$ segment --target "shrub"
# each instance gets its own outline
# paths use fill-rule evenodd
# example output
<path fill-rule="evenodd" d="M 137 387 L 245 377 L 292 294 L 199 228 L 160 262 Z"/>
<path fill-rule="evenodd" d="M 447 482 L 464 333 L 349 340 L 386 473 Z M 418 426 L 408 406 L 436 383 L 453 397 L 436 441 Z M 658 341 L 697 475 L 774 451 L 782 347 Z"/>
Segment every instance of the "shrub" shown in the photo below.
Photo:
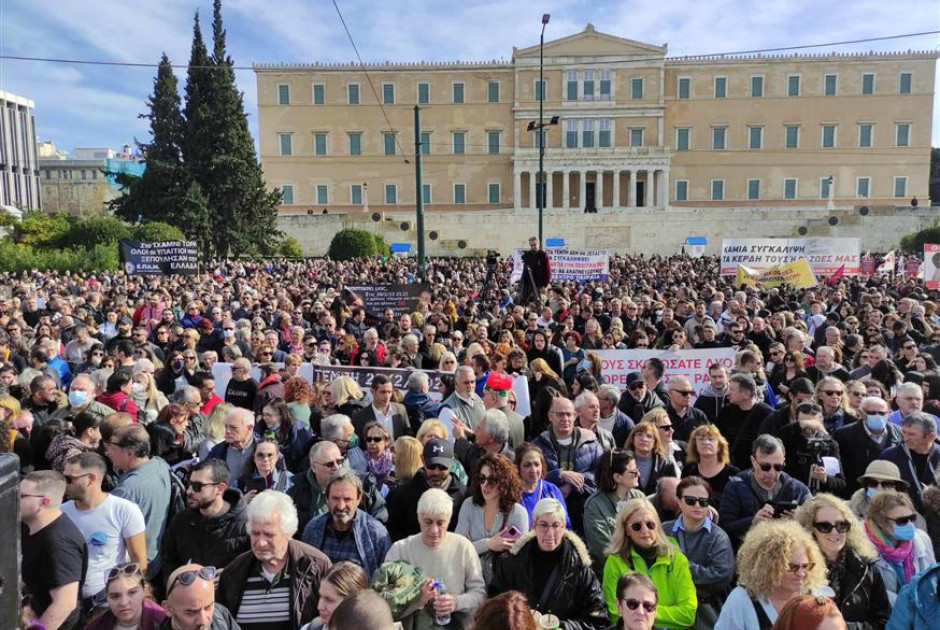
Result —
<path fill-rule="evenodd" d="M 45 271 L 50 270 L 60 272 L 82 272 L 113 271 L 118 268 L 118 257 L 116 245 L 99 245 L 89 251 L 82 248 L 38 249 L 28 245 L 3 240 L 0 244 L 0 272 L 10 272 L 19 273 L 36 269 Z"/>
<path fill-rule="evenodd" d="M 27 212 L 15 226 L 13 232 L 13 238 L 16 243 L 29 246 L 44 247 L 58 246 L 70 229 L 70 222 L 66 215 L 60 214 L 49 214 L 39 211 Z"/>
<path fill-rule="evenodd" d="M 391 256 L 390 246 L 385 242 L 384 237 L 377 233 L 372 234 L 374 240 L 376 249 L 375 254 L 378 256 L 387 257 Z"/>
<path fill-rule="evenodd" d="M 63 246 L 80 247 L 86 249 L 91 249 L 100 244 L 113 245 L 122 239 L 130 239 L 132 232 L 131 227 L 116 217 L 105 216 L 101 217 L 94 217 L 82 220 L 73 225 L 61 243 Z"/>
<path fill-rule="evenodd" d="M 903 253 L 920 256 L 923 254 L 924 244 L 929 243 L 940 243 L 940 220 L 935 220 L 933 224 L 917 232 L 908 234 L 901 238 L 900 244 L 900 248 Z"/>
<path fill-rule="evenodd" d="M 278 255 L 287 258 L 299 258 L 303 257 L 303 251 L 300 242 L 296 239 L 292 237 L 286 237 L 278 244 Z"/>
<path fill-rule="evenodd" d="M 334 260 L 348 260 L 356 258 L 376 256 L 376 242 L 371 233 L 365 230 L 355 229 L 346 229 L 338 232 L 332 239 L 327 255 Z"/>
<path fill-rule="evenodd" d="M 145 223 L 137 227 L 133 233 L 133 240 L 149 242 L 176 241 L 182 241 L 186 240 L 184 233 L 178 228 L 163 222 L 154 221 Z"/>

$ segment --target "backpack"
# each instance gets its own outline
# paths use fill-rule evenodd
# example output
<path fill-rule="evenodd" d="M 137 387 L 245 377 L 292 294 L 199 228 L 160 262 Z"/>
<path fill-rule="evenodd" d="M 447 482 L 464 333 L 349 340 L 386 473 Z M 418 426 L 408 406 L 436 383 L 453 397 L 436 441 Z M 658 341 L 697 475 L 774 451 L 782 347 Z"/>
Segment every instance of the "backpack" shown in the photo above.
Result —
<path fill-rule="evenodd" d="M 188 471 L 175 471 L 171 469 L 169 473 L 170 485 L 170 499 L 168 508 L 167 523 L 170 523 L 175 516 L 187 508 L 186 495 L 186 485 L 183 476 L 188 476 Z"/>

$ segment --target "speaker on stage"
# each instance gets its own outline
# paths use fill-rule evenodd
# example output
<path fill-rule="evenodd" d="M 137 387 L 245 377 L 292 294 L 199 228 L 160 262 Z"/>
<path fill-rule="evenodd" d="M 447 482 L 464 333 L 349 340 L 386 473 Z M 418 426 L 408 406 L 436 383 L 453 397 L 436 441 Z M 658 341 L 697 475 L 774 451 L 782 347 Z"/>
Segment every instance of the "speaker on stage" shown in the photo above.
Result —
<path fill-rule="evenodd" d="M 0 531 L 6 532 L 6 542 L 0 546 L 0 628 L 19 628 L 20 592 L 20 535 L 19 512 L 19 458 L 12 454 L 0 454 Z"/>

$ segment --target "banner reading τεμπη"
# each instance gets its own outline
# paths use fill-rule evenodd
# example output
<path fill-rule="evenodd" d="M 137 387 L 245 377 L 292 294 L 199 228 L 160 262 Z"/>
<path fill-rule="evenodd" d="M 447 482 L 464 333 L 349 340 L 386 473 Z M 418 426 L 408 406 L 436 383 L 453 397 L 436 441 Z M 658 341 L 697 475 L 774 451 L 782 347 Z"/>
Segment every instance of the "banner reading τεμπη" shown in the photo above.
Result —
<path fill-rule="evenodd" d="M 553 281 L 576 281 L 583 282 L 593 280 L 609 280 L 609 250 L 573 250 L 558 248 L 548 248 L 547 252 L 550 260 L 551 270 L 551 277 Z M 512 272 L 510 278 L 510 283 L 515 283 L 521 281 L 523 265 L 521 256 L 524 250 L 519 249 L 514 251 Z"/>
<path fill-rule="evenodd" d="M 829 276 L 844 266 L 844 275 L 857 275 L 860 269 L 860 257 L 859 240 L 855 238 L 808 237 L 787 239 L 777 238 L 753 238 L 723 239 L 722 244 L 721 275 L 734 275 L 739 264 L 756 271 L 763 271 L 772 267 L 804 258 L 808 261 L 813 272 L 818 276 Z"/>
<path fill-rule="evenodd" d="M 710 349 L 692 349 L 673 352 L 666 350 L 594 350 L 602 358 L 602 375 L 608 383 L 615 385 L 623 390 L 626 386 L 626 378 L 629 373 L 640 371 L 649 359 L 654 357 L 662 360 L 665 366 L 664 380 L 667 384 L 670 379 L 679 376 L 685 376 L 691 384 L 696 396 L 709 383 L 708 370 L 709 366 L 715 363 L 721 363 L 730 372 L 734 363 L 734 348 L 712 348 Z"/>

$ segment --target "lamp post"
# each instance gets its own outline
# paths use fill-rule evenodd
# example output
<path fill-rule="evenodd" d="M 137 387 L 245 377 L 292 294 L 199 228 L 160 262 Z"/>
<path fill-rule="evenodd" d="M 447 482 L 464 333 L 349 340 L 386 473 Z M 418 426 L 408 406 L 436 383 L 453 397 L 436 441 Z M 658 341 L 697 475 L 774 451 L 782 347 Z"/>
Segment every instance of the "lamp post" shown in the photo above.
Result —
<path fill-rule="evenodd" d="M 536 197 L 538 212 L 538 231 L 539 243 L 544 245 L 543 234 L 543 218 L 545 202 L 544 175 L 544 145 L 545 141 L 544 134 L 543 109 L 545 97 L 545 90 L 543 74 L 543 60 L 544 38 L 545 29 L 550 19 L 550 14 L 544 13 L 541 22 L 542 26 L 540 35 L 539 62 L 539 118 L 537 131 L 539 140 L 539 166 L 537 178 Z"/>

